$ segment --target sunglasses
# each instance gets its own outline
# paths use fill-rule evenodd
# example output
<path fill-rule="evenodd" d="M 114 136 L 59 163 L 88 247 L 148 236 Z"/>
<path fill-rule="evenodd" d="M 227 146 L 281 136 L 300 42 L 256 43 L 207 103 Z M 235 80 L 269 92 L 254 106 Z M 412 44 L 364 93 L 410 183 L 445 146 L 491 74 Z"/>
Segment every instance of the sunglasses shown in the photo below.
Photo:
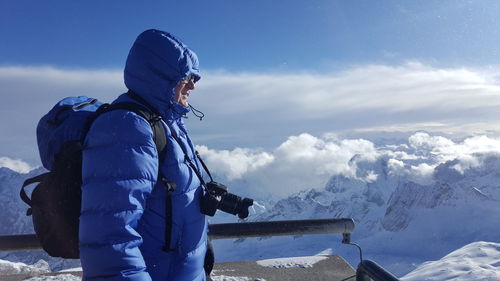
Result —
<path fill-rule="evenodd" d="M 188 82 L 193 81 L 193 83 L 196 83 L 195 78 L 195 76 L 191 74 L 188 75 L 182 79 L 181 80 L 180 82 L 183 83 L 190 83 Z"/>

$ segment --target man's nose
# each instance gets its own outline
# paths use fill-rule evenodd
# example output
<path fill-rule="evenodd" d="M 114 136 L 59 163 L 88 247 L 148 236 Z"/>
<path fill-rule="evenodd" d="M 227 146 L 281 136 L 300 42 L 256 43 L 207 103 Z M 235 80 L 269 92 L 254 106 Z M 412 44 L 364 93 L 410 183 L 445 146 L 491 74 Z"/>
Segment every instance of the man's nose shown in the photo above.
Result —
<path fill-rule="evenodd" d="M 193 90 L 196 88 L 195 85 L 194 80 L 190 80 L 187 84 L 186 87 L 187 85 L 188 89 Z"/>

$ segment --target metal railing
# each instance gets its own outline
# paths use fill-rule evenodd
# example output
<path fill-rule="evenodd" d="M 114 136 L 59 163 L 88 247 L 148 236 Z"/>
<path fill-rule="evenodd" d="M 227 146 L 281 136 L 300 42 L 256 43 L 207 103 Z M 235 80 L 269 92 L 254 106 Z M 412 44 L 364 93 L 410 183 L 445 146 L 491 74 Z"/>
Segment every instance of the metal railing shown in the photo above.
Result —
<path fill-rule="evenodd" d="M 255 237 L 278 236 L 290 236 L 318 234 L 338 234 L 351 233 L 354 231 L 355 225 L 353 219 L 347 218 L 342 218 L 340 219 L 326 219 L 304 220 L 289 220 L 277 221 L 257 222 L 235 223 L 217 224 L 209 225 L 208 235 L 211 240 L 220 239 L 245 238 Z"/>
<path fill-rule="evenodd" d="M 341 218 L 339 219 L 325 219 L 303 220 L 289 220 L 277 221 L 255 222 L 229 223 L 223 224 L 210 224 L 208 234 L 211 240 L 219 239 L 244 238 L 255 237 L 278 236 L 306 235 L 315 234 L 337 234 L 352 233 L 355 227 L 353 219 L 347 218 Z M 35 234 L 26 234 L 24 235 L 18 235 L 0 236 L 0 251 L 20 251 L 41 249 L 41 246 Z"/>
<path fill-rule="evenodd" d="M 350 243 L 350 234 L 354 231 L 355 227 L 353 219 L 347 218 L 341 218 L 338 219 L 289 220 L 258 222 L 224 223 L 226 224 L 210 224 L 208 228 L 208 235 L 210 240 L 276 236 L 290 236 L 320 234 L 343 234 L 343 243 L 347 244 L 358 245 L 354 243 Z M 360 251 L 360 262 L 356 271 L 356 281 L 363 281 L 373 280 L 377 281 L 397 281 L 399 280 L 378 264 L 370 260 L 363 260 L 362 256 Z M 0 236 L 0 251 L 20 251 L 41 249 L 41 246 L 35 234 L 26 234 L 22 235 L 16 235 Z"/>

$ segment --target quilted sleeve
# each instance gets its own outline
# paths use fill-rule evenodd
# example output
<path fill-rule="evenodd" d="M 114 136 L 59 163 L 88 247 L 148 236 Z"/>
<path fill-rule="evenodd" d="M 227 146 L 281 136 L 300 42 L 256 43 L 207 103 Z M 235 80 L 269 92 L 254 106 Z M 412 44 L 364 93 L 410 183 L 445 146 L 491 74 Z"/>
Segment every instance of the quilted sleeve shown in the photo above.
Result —
<path fill-rule="evenodd" d="M 83 280 L 127 280 L 142 281 L 151 280 L 139 248 L 143 240 L 136 230 L 137 224 L 144 210 L 146 200 L 156 182 L 158 171 L 158 154 L 154 143 L 152 130 L 148 122 L 134 113 L 121 110 L 116 110 L 102 115 L 93 124 L 84 142 L 82 177 L 82 204 L 79 233 L 81 262 L 84 274 Z"/>

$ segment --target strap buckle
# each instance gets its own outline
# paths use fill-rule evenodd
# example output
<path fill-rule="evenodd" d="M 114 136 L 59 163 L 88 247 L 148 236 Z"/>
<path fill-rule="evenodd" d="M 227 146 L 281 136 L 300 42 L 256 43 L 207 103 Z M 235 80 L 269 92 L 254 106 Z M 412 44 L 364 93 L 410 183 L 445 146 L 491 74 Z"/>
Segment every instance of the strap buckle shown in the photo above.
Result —
<path fill-rule="evenodd" d="M 176 188 L 176 183 L 172 181 L 167 180 L 165 177 L 161 177 L 162 184 L 163 183 L 166 187 L 168 192 L 173 192 Z"/>

